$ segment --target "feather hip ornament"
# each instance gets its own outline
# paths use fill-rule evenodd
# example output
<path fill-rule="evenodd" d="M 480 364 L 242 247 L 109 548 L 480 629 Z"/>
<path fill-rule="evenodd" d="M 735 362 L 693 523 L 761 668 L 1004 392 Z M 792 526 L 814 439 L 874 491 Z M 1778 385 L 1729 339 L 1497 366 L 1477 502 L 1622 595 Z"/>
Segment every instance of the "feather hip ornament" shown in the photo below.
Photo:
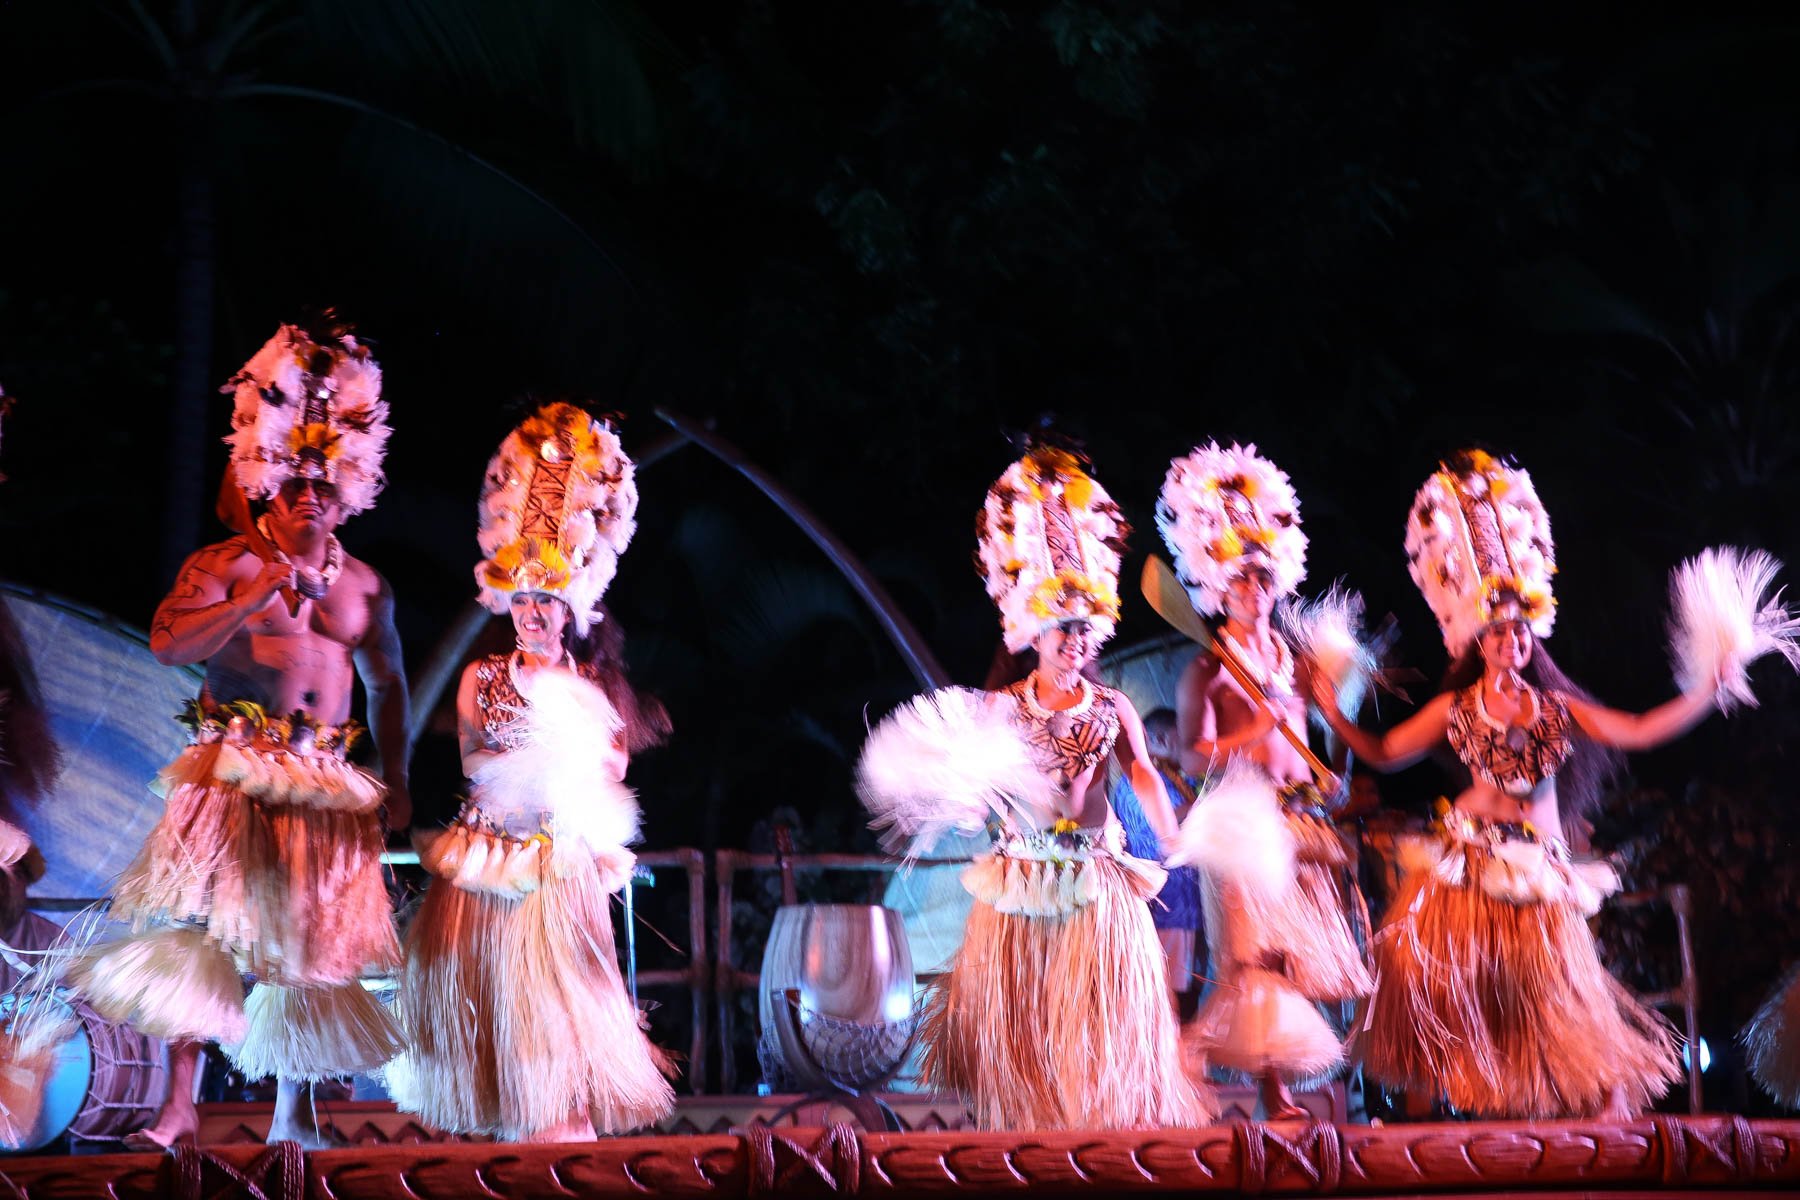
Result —
<path fill-rule="evenodd" d="M 1020 819 L 1035 828 L 1048 823 L 1055 799 L 1054 787 L 1033 762 L 1028 747 L 1012 723 L 1007 708 L 980 691 L 952 687 L 915 697 L 886 717 L 869 733 L 857 766 L 856 786 L 886 849 L 914 858 L 948 832 L 981 833 L 991 818 Z"/>
<path fill-rule="evenodd" d="M 1267 904 L 1282 897 L 1293 885 L 1296 857 L 1294 836 L 1270 781 L 1257 769 L 1235 764 L 1228 768 L 1222 780 L 1199 798 L 1180 827 L 1177 851 L 1168 859 L 1170 865 L 1193 865 L 1209 875 L 1238 884 Z"/>
<path fill-rule="evenodd" d="M 1773 652 L 1800 670 L 1800 623 L 1782 603 L 1782 593 L 1772 585 L 1783 564 L 1764 551 L 1712 547 L 1680 565 L 1672 574 L 1669 634 L 1676 683 L 1686 692 L 1709 684 L 1717 687 L 1717 703 L 1722 711 L 1757 702 L 1746 671 L 1750 663 Z"/>
<path fill-rule="evenodd" d="M 475 802 L 485 813 L 544 812 L 551 814 L 556 839 L 578 840 L 597 853 L 631 844 L 638 840 L 640 816 L 634 793 L 612 777 L 616 757 L 612 738 L 623 728 L 620 716 L 599 688 L 571 672 L 547 667 L 526 678 L 520 690 L 527 703 L 516 747 L 484 763 L 471 778 Z"/>
<path fill-rule="evenodd" d="M 1335 584 L 1317 599 L 1284 605 L 1278 612 L 1282 632 L 1296 651 L 1332 684 L 1344 713 L 1355 715 L 1378 666 L 1377 655 L 1363 632 L 1364 603 L 1360 594 Z"/>

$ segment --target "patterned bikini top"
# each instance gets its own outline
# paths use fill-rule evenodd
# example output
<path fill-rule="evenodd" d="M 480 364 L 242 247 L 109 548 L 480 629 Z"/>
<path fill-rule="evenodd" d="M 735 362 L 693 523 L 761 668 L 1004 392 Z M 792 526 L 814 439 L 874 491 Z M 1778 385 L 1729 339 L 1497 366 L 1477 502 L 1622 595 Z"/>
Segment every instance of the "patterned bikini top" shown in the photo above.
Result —
<path fill-rule="evenodd" d="M 1051 712 L 1039 705 L 1029 677 L 1003 690 L 1015 700 L 1012 721 L 1024 737 L 1037 767 L 1065 792 L 1073 780 L 1110 754 L 1119 732 L 1120 720 L 1117 691 L 1083 679 L 1084 698 L 1069 709 Z"/>
<path fill-rule="evenodd" d="M 1553 777 L 1572 753 L 1572 719 L 1562 694 L 1528 688 L 1525 693 L 1536 712 L 1531 720 L 1520 726 L 1508 726 L 1489 716 L 1482 700 L 1482 684 L 1478 683 L 1457 693 L 1449 711 L 1447 735 L 1451 748 L 1472 773 L 1510 796 L 1526 796 L 1543 780 Z"/>
<path fill-rule="evenodd" d="M 518 692 L 510 666 L 512 654 L 495 654 L 479 660 L 476 667 L 476 707 L 483 732 L 494 745 L 507 750 L 517 749 L 522 735 L 522 718 L 529 705 Z M 581 677 L 598 686 L 600 681 L 592 671 L 578 665 L 577 670 Z"/>

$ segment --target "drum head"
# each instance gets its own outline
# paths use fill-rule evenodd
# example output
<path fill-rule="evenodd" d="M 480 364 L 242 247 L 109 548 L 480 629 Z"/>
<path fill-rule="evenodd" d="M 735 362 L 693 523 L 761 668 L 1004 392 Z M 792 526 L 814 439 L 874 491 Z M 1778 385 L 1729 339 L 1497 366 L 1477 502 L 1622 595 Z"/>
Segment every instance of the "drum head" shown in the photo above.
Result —
<path fill-rule="evenodd" d="M 43 1092 L 43 1100 L 37 1120 L 18 1145 L 0 1147 L 8 1152 L 27 1152 L 40 1149 L 62 1137 L 86 1103 L 92 1079 L 93 1061 L 88 1033 L 72 1006 L 56 996 L 39 994 L 22 997 L 8 994 L 0 997 L 0 1020 L 8 1026 L 19 1019 L 48 1020 L 73 1022 L 73 1030 L 56 1048 Z"/>

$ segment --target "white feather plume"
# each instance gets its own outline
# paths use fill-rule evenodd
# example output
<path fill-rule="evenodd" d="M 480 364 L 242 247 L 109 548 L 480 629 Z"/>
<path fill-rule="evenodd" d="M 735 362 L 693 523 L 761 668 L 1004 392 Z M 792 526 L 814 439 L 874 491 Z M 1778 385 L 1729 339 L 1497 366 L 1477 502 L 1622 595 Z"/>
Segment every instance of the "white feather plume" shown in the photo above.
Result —
<path fill-rule="evenodd" d="M 1300 600 L 1283 606 L 1277 611 L 1282 630 L 1293 648 L 1312 664 L 1312 669 L 1330 681 L 1337 693 L 1339 705 L 1346 714 L 1356 714 L 1378 663 L 1362 629 L 1364 603 L 1360 594 L 1336 584 L 1315 600 Z"/>
<path fill-rule="evenodd" d="M 1677 684 L 1685 691 L 1717 681 L 1719 707 L 1725 712 L 1740 704 L 1754 706 L 1757 702 L 1748 678 L 1747 665 L 1766 654 L 1776 653 L 1800 670 L 1800 622 L 1782 605 L 1782 591 L 1771 589 L 1782 564 L 1764 551 L 1724 547 L 1708 549 L 1680 565 L 1672 574 L 1669 637 Z"/>
<path fill-rule="evenodd" d="M 856 786 L 886 849 L 915 856 L 948 832 L 980 833 L 992 815 L 1009 820 L 1015 812 L 1033 826 L 1044 824 L 1054 802 L 1054 788 L 1033 763 L 1028 746 L 1012 724 L 1006 706 L 992 702 L 983 691 L 951 687 L 921 695 L 900 706 L 869 733 L 858 764 Z"/>
<path fill-rule="evenodd" d="M 1087 475 L 1073 454 L 1038 447 L 1010 466 L 989 489 L 977 521 L 977 565 L 988 593 L 999 608 L 1007 650 L 1017 654 L 1030 646 L 1041 632 L 1067 619 L 1086 618 L 1100 643 L 1113 636 L 1121 607 L 1116 585 L 1129 526 L 1118 507 L 1098 481 Z M 1079 564 L 1058 561 L 1045 527 L 1044 493 L 1059 495 L 1069 512 Z"/>
<path fill-rule="evenodd" d="M 351 514 L 371 508 L 385 481 L 382 465 L 391 430 L 387 422 L 388 406 L 381 398 L 381 367 L 348 333 L 323 348 L 298 326 L 284 324 L 221 390 L 234 395 L 233 432 L 228 437 L 237 484 L 251 499 L 270 499 L 302 468 L 295 439 L 301 432 L 308 398 L 305 370 L 316 350 L 332 350 L 333 364 L 326 379 L 325 417 L 333 445 L 326 459 L 326 477 L 336 486 L 339 503 Z"/>
<path fill-rule="evenodd" d="M 1170 463 L 1158 501 L 1155 520 L 1174 559 L 1174 566 L 1197 611 L 1210 616 L 1222 612 L 1229 583 L 1252 562 L 1268 567 L 1276 596 L 1290 594 L 1305 576 L 1306 537 L 1301 528 L 1297 499 L 1287 475 L 1257 453 L 1255 445 L 1222 447 L 1211 442 Z"/>
<path fill-rule="evenodd" d="M 544 811 L 553 815 L 557 839 L 577 837 L 598 853 L 637 842 L 641 815 L 633 792 L 612 777 L 613 736 L 622 729 L 622 720 L 602 690 L 566 669 L 543 669 L 529 677 L 520 691 L 528 702 L 516 747 L 482 764 L 471 778 L 478 804 L 496 811 Z"/>
<path fill-rule="evenodd" d="M 1483 453 L 1466 452 L 1428 478 L 1419 490 L 1408 518 L 1405 545 L 1411 576 L 1439 623 L 1446 648 L 1453 658 L 1475 639 L 1489 619 L 1497 594 L 1514 593 L 1532 606 L 1528 618 L 1534 637 L 1549 638 L 1556 618 L 1552 587 L 1556 566 L 1549 518 L 1527 471 Z M 1459 491 L 1473 498 L 1472 508 L 1481 528 L 1471 528 Z"/>
<path fill-rule="evenodd" d="M 478 543 L 485 558 L 474 568 L 480 604 L 499 615 L 507 614 L 513 591 L 522 586 L 556 593 L 568 604 L 578 633 L 585 636 L 597 616 L 598 604 L 616 574 L 618 560 L 634 534 L 638 498 L 634 465 L 611 428 L 574 405 L 558 402 L 542 407 L 507 436 L 488 464 L 478 508 Z M 528 581 L 520 568 L 560 557 L 565 577 L 560 582 Z"/>
<path fill-rule="evenodd" d="M 1254 767 L 1233 764 L 1218 783 L 1200 797 L 1180 826 L 1176 852 L 1169 858 L 1170 865 L 1191 865 L 1216 878 L 1236 883 L 1260 897 L 1278 898 L 1291 887 L 1295 871 L 1295 847 L 1293 835 L 1269 779 Z"/>

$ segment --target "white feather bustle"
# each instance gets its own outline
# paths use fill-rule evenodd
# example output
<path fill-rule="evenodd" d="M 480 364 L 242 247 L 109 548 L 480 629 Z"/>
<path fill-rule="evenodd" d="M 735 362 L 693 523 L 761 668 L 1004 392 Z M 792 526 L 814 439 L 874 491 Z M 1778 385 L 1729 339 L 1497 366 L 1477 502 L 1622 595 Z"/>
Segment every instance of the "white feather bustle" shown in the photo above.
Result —
<path fill-rule="evenodd" d="M 1087 620 L 1098 643 L 1113 636 L 1120 610 L 1117 586 L 1124 542 L 1130 528 L 1115 502 L 1071 453 L 1036 447 L 1009 467 L 989 489 L 977 521 L 977 563 L 987 592 L 999 608 L 1006 647 L 1013 653 L 1023 652 L 1044 631 L 1068 620 Z M 1057 497 L 1068 508 L 1075 544 L 1053 544 L 1045 529 L 1044 497 Z M 1074 553 L 1080 561 L 1064 559 L 1064 550 Z"/>
<path fill-rule="evenodd" d="M 1222 447 L 1213 441 L 1170 463 L 1155 510 L 1157 525 L 1174 559 L 1174 568 L 1198 612 L 1209 616 L 1221 613 L 1230 583 L 1252 560 L 1269 568 L 1276 596 L 1290 594 L 1305 577 L 1306 537 L 1301 529 L 1298 501 L 1287 475 L 1257 453 L 1255 445 Z M 1230 492 L 1249 508 L 1234 510 Z"/>
<path fill-rule="evenodd" d="M 550 843 L 524 842 L 502 854 L 504 838 L 462 838 L 464 859 L 453 873 L 468 880 L 492 880 L 503 892 L 527 880 L 534 857 L 554 875 L 567 874 L 566 859 L 601 860 L 608 892 L 627 882 L 635 859 L 624 848 L 640 839 L 640 811 L 633 792 L 612 777 L 613 738 L 622 728 L 622 719 L 601 689 L 571 671 L 544 668 L 525 679 L 520 693 L 528 702 L 510 750 L 485 762 L 472 776 L 471 807 L 487 815 L 520 812 L 550 814 Z M 459 853 L 454 842 L 443 853 Z"/>
<path fill-rule="evenodd" d="M 234 395 L 233 433 L 227 437 L 238 486 L 252 499 L 271 499 L 301 468 L 296 444 L 309 400 L 304 375 L 317 345 L 300 327 L 284 324 L 221 391 Z M 332 445 L 326 459 L 327 478 L 336 485 L 339 503 L 351 514 L 371 508 L 385 481 L 381 465 L 391 431 L 387 423 L 388 408 L 381 396 L 381 370 L 368 351 L 347 334 L 333 347 L 334 363 L 328 377 L 327 419 Z"/>
<path fill-rule="evenodd" d="M 947 833 L 981 833 L 990 818 L 1019 819 L 1031 828 L 1046 825 L 1055 800 L 1051 785 L 1038 770 L 1006 707 L 978 690 L 951 687 L 920 695 L 897 708 L 871 731 L 857 764 L 856 787 L 887 850 L 916 856 Z"/>
<path fill-rule="evenodd" d="M 171 927 L 94 944 L 77 951 L 63 968 L 62 981 L 75 990 L 92 1008 L 106 1018 L 168 1041 L 216 1041 L 230 1044 L 243 1040 L 246 1030 L 243 984 L 234 958 L 199 928 Z"/>
<path fill-rule="evenodd" d="M 1766 551 L 1712 547 L 1680 565 L 1672 574 L 1669 637 L 1677 684 L 1685 691 L 1717 683 L 1717 700 L 1722 711 L 1757 702 L 1746 671 L 1750 663 L 1768 654 L 1779 654 L 1792 666 L 1800 669 L 1800 622 L 1782 605 L 1782 592 L 1774 588 L 1774 579 L 1783 565 Z"/>
<path fill-rule="evenodd" d="M 1446 647 L 1453 658 L 1475 639 L 1490 618 L 1495 592 L 1490 582 L 1500 577 L 1504 590 L 1522 590 L 1541 600 L 1538 611 L 1530 617 L 1530 627 L 1538 639 L 1550 636 L 1556 616 L 1551 587 L 1556 568 L 1549 518 L 1527 472 L 1485 455 L 1469 455 L 1469 469 L 1454 472 L 1447 466 L 1434 474 L 1420 487 L 1408 518 L 1405 545 L 1411 575 L 1439 623 Z M 1459 485 L 1485 507 L 1491 497 L 1494 529 L 1504 547 L 1471 530 L 1456 490 Z"/>
<path fill-rule="evenodd" d="M 1311 601 L 1301 600 L 1280 606 L 1277 613 L 1282 632 L 1295 651 L 1311 663 L 1312 669 L 1333 684 L 1341 710 L 1354 717 L 1379 664 L 1363 633 L 1364 602 L 1360 594 L 1335 583 L 1326 593 Z"/>
<path fill-rule="evenodd" d="M 376 1070 L 401 1051 L 403 1043 L 396 1025 L 378 999 L 358 982 L 334 986 L 298 989 L 259 983 L 252 989 L 246 1004 L 247 1030 L 241 1042 L 224 1046 L 235 1067 L 248 1079 L 275 1078 L 310 1081 L 344 1077 Z"/>
<path fill-rule="evenodd" d="M 1296 853 L 1294 835 L 1267 779 L 1254 768 L 1233 764 L 1221 780 L 1198 799 L 1181 825 L 1176 852 L 1169 859 L 1170 865 L 1193 865 L 1214 878 L 1243 888 L 1272 906 L 1293 887 Z"/>
<path fill-rule="evenodd" d="M 488 464 L 478 508 L 478 542 L 484 558 L 475 568 L 479 603 L 498 615 L 507 614 L 512 595 L 522 582 L 514 559 L 529 551 L 528 541 L 549 541 L 568 569 L 565 582 L 528 588 L 556 593 L 568 604 L 578 634 L 585 635 L 598 615 L 597 606 L 616 574 L 617 562 L 635 533 L 638 498 L 634 465 L 612 429 L 572 404 L 558 403 L 545 406 L 508 435 Z M 559 463 L 568 462 L 566 475 L 543 471 L 546 445 Z"/>

